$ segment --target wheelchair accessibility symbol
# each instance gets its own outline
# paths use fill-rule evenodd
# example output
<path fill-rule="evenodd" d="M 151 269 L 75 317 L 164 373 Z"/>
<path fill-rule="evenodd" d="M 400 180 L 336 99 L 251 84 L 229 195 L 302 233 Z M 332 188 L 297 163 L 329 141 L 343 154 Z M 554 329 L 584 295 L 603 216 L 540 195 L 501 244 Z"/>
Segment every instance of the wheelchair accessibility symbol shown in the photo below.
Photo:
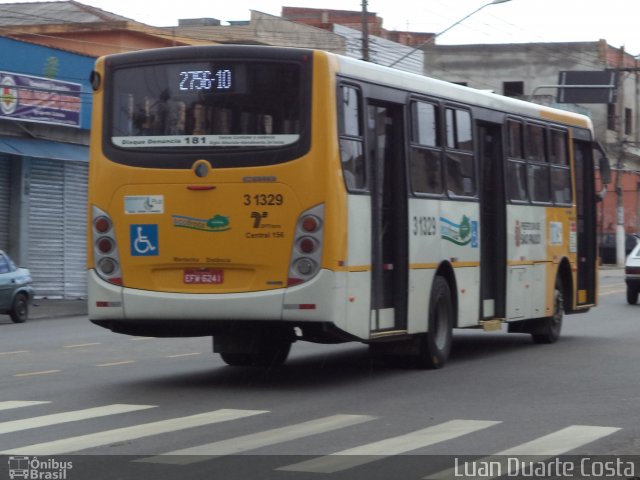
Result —
<path fill-rule="evenodd" d="M 154 224 L 138 225 L 140 224 L 130 225 L 130 251 L 132 256 L 158 256 L 159 252 L 158 235 L 158 225 Z"/>

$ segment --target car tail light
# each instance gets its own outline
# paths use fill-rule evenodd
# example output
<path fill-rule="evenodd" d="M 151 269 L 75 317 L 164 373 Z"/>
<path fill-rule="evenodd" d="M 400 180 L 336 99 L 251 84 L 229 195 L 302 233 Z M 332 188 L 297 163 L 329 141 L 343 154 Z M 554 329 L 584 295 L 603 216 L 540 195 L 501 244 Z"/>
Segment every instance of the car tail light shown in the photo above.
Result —
<path fill-rule="evenodd" d="M 94 206 L 92 209 L 92 229 L 94 244 L 94 263 L 97 274 L 106 281 L 118 285 L 122 285 L 120 263 L 113 223 L 109 216 L 100 209 Z"/>
<path fill-rule="evenodd" d="M 303 213 L 299 218 L 296 227 L 290 264 L 288 282 L 288 286 L 298 285 L 311 279 L 319 272 L 322 258 L 322 253 L 324 205 L 319 205 Z"/>

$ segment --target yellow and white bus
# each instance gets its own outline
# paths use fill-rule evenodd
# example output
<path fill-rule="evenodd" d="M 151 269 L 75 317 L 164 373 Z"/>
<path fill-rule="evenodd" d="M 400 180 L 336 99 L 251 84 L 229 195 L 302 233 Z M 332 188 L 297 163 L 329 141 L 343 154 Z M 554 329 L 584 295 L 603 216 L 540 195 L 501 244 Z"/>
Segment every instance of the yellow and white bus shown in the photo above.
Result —
<path fill-rule="evenodd" d="M 213 347 L 229 365 L 282 364 L 295 340 L 328 343 L 359 341 L 369 344 L 376 354 L 405 356 L 421 368 L 443 367 L 450 353 L 453 328 L 497 328 L 506 323 L 509 331 L 530 333 L 536 342 L 554 342 L 559 338 L 563 314 L 585 311 L 597 303 L 594 135 L 587 117 L 319 51 L 255 46 L 199 46 L 140 51 L 99 58 L 92 76 L 94 101 L 89 188 L 89 320 L 118 333 L 168 337 L 213 335 Z"/>

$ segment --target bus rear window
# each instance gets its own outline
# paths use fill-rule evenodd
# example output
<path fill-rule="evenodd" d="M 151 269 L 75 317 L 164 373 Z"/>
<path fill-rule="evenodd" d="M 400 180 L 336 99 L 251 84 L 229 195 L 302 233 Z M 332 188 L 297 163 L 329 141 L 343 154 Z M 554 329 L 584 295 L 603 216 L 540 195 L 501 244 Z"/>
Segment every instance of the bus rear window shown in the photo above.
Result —
<path fill-rule="evenodd" d="M 297 143 L 303 134 L 305 103 L 302 67 L 294 62 L 260 61 L 249 62 L 216 60 L 206 61 L 156 64 L 120 68 L 114 71 L 112 89 L 111 131 L 106 133 L 115 147 L 137 151 L 148 149 L 178 150 L 203 148 L 219 150 L 258 149 L 285 147 Z"/>

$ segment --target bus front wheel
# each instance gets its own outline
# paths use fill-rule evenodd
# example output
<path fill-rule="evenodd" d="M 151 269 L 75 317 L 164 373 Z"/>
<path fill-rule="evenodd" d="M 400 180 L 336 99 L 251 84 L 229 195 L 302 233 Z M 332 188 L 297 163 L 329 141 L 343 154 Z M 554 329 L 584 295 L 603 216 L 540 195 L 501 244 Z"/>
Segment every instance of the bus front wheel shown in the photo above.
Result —
<path fill-rule="evenodd" d="M 417 358 L 417 365 L 420 368 L 431 369 L 438 369 L 443 367 L 446 363 L 450 353 L 452 341 L 452 331 L 454 323 L 454 311 L 451 291 L 448 283 L 444 277 L 438 275 L 435 277 L 431 293 L 428 318 L 428 331 L 419 338 L 419 350 Z"/>

